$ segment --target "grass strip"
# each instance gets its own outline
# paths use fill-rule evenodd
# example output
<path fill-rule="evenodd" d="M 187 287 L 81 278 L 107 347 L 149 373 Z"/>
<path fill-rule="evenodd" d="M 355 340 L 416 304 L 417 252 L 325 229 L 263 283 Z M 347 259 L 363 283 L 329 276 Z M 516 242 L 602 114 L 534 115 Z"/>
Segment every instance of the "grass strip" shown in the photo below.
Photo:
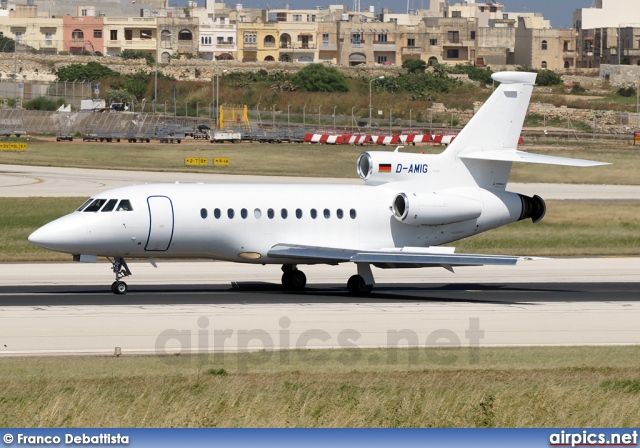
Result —
<path fill-rule="evenodd" d="M 78 358 L 70 357 L 4 359 L 0 366 L 3 383 L 0 398 L 4 411 L 0 416 L 0 425 L 7 427 L 75 427 L 79 426 L 170 427 L 604 427 L 634 427 L 640 410 L 640 346 L 618 346 L 614 347 L 552 347 L 404 349 L 323 350 L 191 356 L 105 357 Z M 470 350 L 476 350 L 475 362 L 471 361 Z M 434 360 L 449 359 L 445 365 Z"/>

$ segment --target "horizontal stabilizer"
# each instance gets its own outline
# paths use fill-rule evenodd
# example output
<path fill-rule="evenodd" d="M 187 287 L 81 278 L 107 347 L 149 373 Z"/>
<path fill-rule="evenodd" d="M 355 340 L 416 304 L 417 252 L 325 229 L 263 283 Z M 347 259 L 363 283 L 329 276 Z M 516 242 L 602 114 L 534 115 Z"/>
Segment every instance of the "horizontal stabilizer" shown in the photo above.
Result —
<path fill-rule="evenodd" d="M 279 244 L 272 247 L 268 252 L 268 256 L 274 258 L 284 258 L 304 260 L 308 262 L 333 264 L 343 262 L 368 263 L 383 268 L 441 267 L 462 266 L 500 265 L 514 265 L 523 257 L 491 255 L 447 253 L 443 251 L 435 251 L 431 253 L 424 251 L 409 252 L 405 250 L 367 251 L 284 244 Z"/>
<path fill-rule="evenodd" d="M 490 150 L 488 151 L 477 151 L 461 154 L 460 158 L 484 160 L 512 162 L 520 162 L 568 166 L 581 167 L 608 165 L 609 163 L 579 159 L 568 158 L 544 155 L 515 150 Z"/>

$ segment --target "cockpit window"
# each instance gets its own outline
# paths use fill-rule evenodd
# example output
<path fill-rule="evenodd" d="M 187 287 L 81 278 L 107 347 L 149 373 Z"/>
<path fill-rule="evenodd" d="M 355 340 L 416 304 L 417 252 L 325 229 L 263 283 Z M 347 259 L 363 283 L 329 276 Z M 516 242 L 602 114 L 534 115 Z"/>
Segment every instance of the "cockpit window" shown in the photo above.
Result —
<path fill-rule="evenodd" d="M 95 199 L 89 206 L 84 209 L 84 212 L 95 212 L 99 211 L 102 206 L 104 205 L 107 200 L 105 199 Z"/>
<path fill-rule="evenodd" d="M 121 200 L 117 207 L 116 211 L 132 211 L 133 209 L 130 200 L 124 199 L 125 200 Z"/>
<path fill-rule="evenodd" d="M 110 199 L 102 209 L 101 212 L 111 212 L 114 208 L 116 204 L 119 201 L 116 199 Z"/>
<path fill-rule="evenodd" d="M 86 206 L 94 200 L 93 198 L 90 198 L 81 205 L 77 210 L 79 212 L 83 210 Z"/>

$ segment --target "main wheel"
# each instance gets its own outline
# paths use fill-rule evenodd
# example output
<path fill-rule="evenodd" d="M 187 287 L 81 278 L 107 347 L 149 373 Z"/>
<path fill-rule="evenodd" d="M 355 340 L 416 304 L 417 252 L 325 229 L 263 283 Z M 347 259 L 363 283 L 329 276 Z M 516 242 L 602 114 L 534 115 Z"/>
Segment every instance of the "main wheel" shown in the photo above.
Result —
<path fill-rule="evenodd" d="M 111 285 L 111 289 L 114 294 L 118 294 L 118 295 L 122 294 L 126 294 L 127 290 L 127 284 L 124 282 L 120 281 L 116 281 Z"/>
<path fill-rule="evenodd" d="M 302 271 L 298 270 L 288 270 L 283 273 L 282 278 L 282 284 L 285 290 L 299 291 L 304 289 L 306 285 L 306 275 Z"/>
<path fill-rule="evenodd" d="M 347 289 L 351 295 L 360 296 L 364 296 L 370 294 L 373 288 L 373 285 L 366 285 L 364 278 L 358 275 L 354 275 L 349 278 L 347 285 Z"/>
<path fill-rule="evenodd" d="M 291 285 L 291 289 L 294 290 L 299 291 L 304 289 L 306 285 L 306 275 L 302 271 L 298 270 L 293 270 L 291 276 L 290 281 Z"/>

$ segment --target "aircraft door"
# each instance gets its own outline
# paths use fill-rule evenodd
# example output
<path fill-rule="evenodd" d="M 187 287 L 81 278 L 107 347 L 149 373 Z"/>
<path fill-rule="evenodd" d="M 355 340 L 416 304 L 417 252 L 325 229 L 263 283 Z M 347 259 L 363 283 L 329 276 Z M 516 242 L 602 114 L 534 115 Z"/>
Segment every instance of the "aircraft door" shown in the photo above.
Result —
<path fill-rule="evenodd" d="M 174 215 L 173 206 L 170 198 L 163 196 L 151 196 L 147 198 L 150 220 L 148 241 L 145 247 L 145 251 L 166 251 L 169 247 L 173 236 L 174 226 Z"/>

